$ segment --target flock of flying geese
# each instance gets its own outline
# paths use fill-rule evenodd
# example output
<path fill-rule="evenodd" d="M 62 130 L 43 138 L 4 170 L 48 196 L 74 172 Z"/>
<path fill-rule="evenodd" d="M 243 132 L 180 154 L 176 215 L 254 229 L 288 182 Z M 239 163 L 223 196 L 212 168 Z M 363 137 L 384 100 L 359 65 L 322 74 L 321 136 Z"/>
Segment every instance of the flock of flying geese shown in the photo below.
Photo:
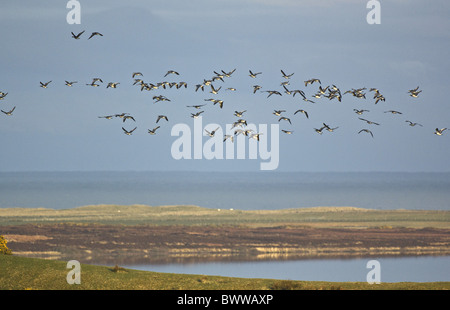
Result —
<path fill-rule="evenodd" d="M 283 92 L 294 97 L 297 95 L 304 101 L 310 103 L 315 103 L 314 99 L 325 98 L 332 100 L 342 101 L 343 96 L 349 94 L 357 98 L 366 99 L 367 92 L 365 87 L 361 88 L 348 90 L 342 93 L 340 89 L 335 85 L 330 85 L 323 88 L 320 79 L 314 78 L 304 81 L 305 89 L 308 85 L 319 84 L 318 89 L 316 93 L 308 98 L 303 90 L 297 89 L 294 90 L 290 89 L 290 80 L 294 73 L 287 74 L 282 70 L 280 70 L 283 81 L 280 86 L 282 86 L 282 90 L 262 90 L 261 85 L 253 85 L 252 89 L 254 95 L 258 92 L 267 93 L 267 98 L 274 96 L 283 96 Z M 169 82 L 165 81 L 156 83 L 144 82 L 142 72 L 132 72 L 133 85 L 137 85 L 141 91 L 153 91 L 153 90 L 174 88 L 179 89 L 188 87 L 187 83 L 183 81 L 177 82 Z M 214 71 L 214 75 L 209 79 L 203 79 L 203 82 L 195 85 L 195 92 L 210 90 L 209 93 L 216 95 L 221 91 L 223 86 L 218 87 L 213 84 L 216 82 L 224 82 L 224 78 L 230 78 L 237 69 L 228 72 L 221 70 L 220 72 Z M 259 140 L 260 133 L 254 133 L 251 129 L 246 129 L 247 121 L 242 118 L 246 110 L 241 111 L 235 111 L 234 116 L 239 118 L 233 123 L 234 135 L 224 135 L 223 141 L 229 139 L 233 141 L 234 136 L 241 134 Z M 108 119 L 121 118 L 123 123 L 129 120 L 136 122 L 134 117 L 128 113 L 112 114 L 98 117 Z M 374 104 L 386 100 L 377 88 L 371 88 L 367 91 L 373 94 Z M 156 125 L 161 121 L 170 121 L 166 115 L 158 115 L 154 128 L 148 130 L 149 134 L 154 135 L 161 125 Z M 291 120 L 283 114 L 287 110 L 274 110 L 273 114 L 278 117 L 278 122 L 287 122 L 292 125 Z M 314 128 L 315 132 L 322 134 L 324 130 L 329 132 L 333 132 L 340 127 L 333 127 L 323 122 L 321 128 Z M 93 78 L 91 82 L 86 84 L 86 86 L 95 87 L 100 87 L 103 82 L 102 78 Z M 210 102 L 214 105 L 218 104 L 219 108 L 223 108 L 224 102 L 223 100 L 212 98 L 208 98 L 203 100 Z M 153 96 L 154 103 L 161 102 L 170 102 L 170 99 L 162 95 Z M 422 91 L 417 87 L 408 91 L 409 95 L 416 99 Z M 263 72 L 254 72 L 249 69 L 248 76 L 254 80 Z M 361 117 L 357 118 L 369 125 L 379 126 L 380 124 Z M 132 135 L 137 128 L 137 126 L 130 130 L 126 129 L 122 126 L 123 133 L 127 135 Z M 307 111 L 303 109 L 297 109 L 294 114 L 301 113 L 309 120 L 309 115 Z M 356 114 L 361 116 L 366 112 L 371 112 L 365 109 L 352 109 Z M 117 88 L 120 82 L 109 82 L 105 88 Z M 361 128 L 358 133 L 367 133 L 374 137 L 373 132 L 367 128 Z M 179 76 L 178 71 L 170 70 L 163 76 L 165 78 L 170 75 Z M 187 107 L 201 110 L 206 104 L 188 105 Z M 434 134 L 441 136 L 447 128 L 436 128 Z M 1 110 L 2 113 L 8 116 L 12 115 L 16 107 L 14 107 L 10 110 Z M 48 88 L 52 81 L 40 82 L 40 88 Z M 191 113 L 191 118 L 197 118 L 206 111 L 202 110 L 195 113 Z M 75 34 L 72 31 L 72 38 L 79 40 L 85 31 Z M 71 87 L 78 83 L 77 81 L 65 81 L 66 86 Z M 210 131 L 205 130 L 206 134 L 212 138 L 218 129 Z M 88 40 L 96 36 L 103 36 L 100 32 L 92 32 Z M 423 126 L 418 123 L 406 120 L 409 126 Z M 4 100 L 8 93 L 0 91 L 0 100 Z M 383 113 L 402 114 L 401 112 L 393 110 L 388 110 Z M 281 129 L 284 134 L 293 134 L 292 130 Z M 232 87 L 227 87 L 225 91 L 237 91 Z"/>
<path fill-rule="evenodd" d="M 305 88 L 306 87 L 315 83 L 319 84 L 317 92 L 310 98 L 327 98 L 330 100 L 337 100 L 341 103 L 343 95 L 350 94 L 357 98 L 361 98 L 366 99 L 366 88 L 351 89 L 341 93 L 340 89 L 334 85 L 322 87 L 320 79 L 314 78 L 304 81 Z M 134 72 L 132 75 L 133 80 L 133 85 L 138 85 L 141 91 L 150 91 L 158 89 L 178 88 L 187 88 L 188 84 L 184 81 L 176 82 L 165 82 L 154 83 L 144 82 L 142 72 Z M 206 89 L 210 89 L 210 93 L 216 95 L 221 91 L 222 87 L 214 86 L 213 82 L 220 81 L 224 82 L 224 78 L 229 78 L 234 73 L 236 69 L 229 72 L 221 71 L 220 73 L 215 71 L 213 77 L 209 79 L 203 79 L 203 82 L 195 85 L 195 92 L 202 91 Z M 241 134 L 259 140 L 260 133 L 254 133 L 251 129 L 246 129 L 247 121 L 242 118 L 246 110 L 241 111 L 235 111 L 234 116 L 239 117 L 233 124 L 232 129 L 236 128 L 234 132 L 235 136 Z M 299 95 L 304 102 L 315 103 L 315 101 L 307 97 L 304 91 L 299 89 L 293 90 L 289 90 L 289 80 L 294 73 L 288 74 L 281 70 L 282 77 L 286 80 L 281 84 L 285 94 L 294 96 Z M 129 120 L 136 122 L 134 117 L 128 113 L 112 114 L 98 117 L 108 119 L 121 118 L 123 123 Z M 259 91 L 268 94 L 267 98 L 274 96 L 283 96 L 282 92 L 275 90 L 261 90 L 261 85 L 253 85 L 253 94 Z M 373 92 L 373 98 L 376 104 L 380 101 L 385 101 L 385 98 L 377 88 L 370 88 L 367 92 Z M 292 124 L 291 119 L 282 114 L 287 110 L 274 110 L 273 114 L 278 117 L 278 122 L 284 121 Z M 329 132 L 333 132 L 340 127 L 333 127 L 323 122 L 321 128 L 314 128 L 315 132 L 322 134 L 324 130 Z M 86 86 L 95 87 L 100 87 L 103 82 L 102 78 L 93 78 L 91 82 L 86 84 Z M 223 109 L 224 100 L 209 98 L 203 100 L 211 102 Z M 167 101 L 170 102 L 170 99 L 162 95 L 156 95 L 152 97 L 155 103 Z M 416 99 L 422 91 L 417 87 L 408 91 L 409 95 Z M 369 125 L 379 126 L 381 124 L 361 117 L 357 118 Z M 162 121 L 170 121 L 166 115 L 157 115 L 156 124 Z M 122 127 L 123 133 L 127 135 L 132 135 L 137 128 L 136 125 L 133 129 L 129 130 Z M 303 109 L 297 109 L 294 114 L 301 113 L 309 120 L 309 115 L 307 111 Z M 374 137 L 373 132 L 367 128 L 358 130 L 358 134 L 363 133 L 369 134 Z M 253 72 L 249 69 L 249 76 L 255 80 L 262 72 Z M 105 88 L 117 88 L 120 82 L 109 82 Z M 359 116 L 370 111 L 365 109 L 352 109 Z M 434 134 L 441 136 L 447 128 L 436 128 Z M 40 88 L 48 88 L 52 81 L 40 82 Z M 196 113 L 191 113 L 191 118 L 197 118 L 206 111 L 201 110 Z M 148 129 L 149 134 L 154 135 L 161 125 L 156 125 L 153 129 Z M 69 81 L 65 80 L 65 85 L 72 88 L 78 81 Z M 186 106 L 195 109 L 200 109 L 207 104 L 199 104 Z M 8 116 L 12 115 L 16 107 L 11 108 L 13 109 L 7 111 L 1 110 L 1 112 Z M 174 75 L 179 76 L 178 71 L 170 70 L 163 76 Z M 206 134 L 212 138 L 215 134 L 217 129 L 211 131 L 205 130 Z M 418 123 L 406 120 L 409 126 L 424 126 Z M 4 100 L 8 93 L 0 91 L 0 100 Z M 233 141 L 234 135 L 224 135 L 223 141 L 229 139 Z M 402 112 L 392 110 L 388 110 L 383 113 L 402 114 Z M 280 129 L 284 134 L 293 134 L 292 130 Z M 72 33 L 74 39 L 79 39 L 83 32 L 76 35 Z M 225 89 L 231 91 L 237 91 L 233 86 Z M 102 34 L 95 32 L 88 38 Z"/>

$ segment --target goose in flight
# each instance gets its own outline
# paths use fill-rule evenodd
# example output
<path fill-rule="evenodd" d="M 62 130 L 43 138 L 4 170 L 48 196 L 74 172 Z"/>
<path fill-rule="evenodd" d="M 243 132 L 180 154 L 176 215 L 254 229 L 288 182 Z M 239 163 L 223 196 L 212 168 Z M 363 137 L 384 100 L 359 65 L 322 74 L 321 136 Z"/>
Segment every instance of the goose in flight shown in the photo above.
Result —
<path fill-rule="evenodd" d="M 115 115 L 109 115 L 105 116 L 98 116 L 98 118 L 112 119 L 114 116 Z"/>
<path fill-rule="evenodd" d="M 96 85 L 95 81 L 93 81 L 89 84 L 85 84 L 88 86 L 97 87 L 101 86 L 97 84 Z"/>
<path fill-rule="evenodd" d="M 208 136 L 213 137 L 214 137 L 214 136 L 216 132 L 220 127 L 219 127 L 214 130 L 210 132 L 209 131 L 205 129 L 206 132 Z"/>
<path fill-rule="evenodd" d="M 158 96 L 153 96 L 152 99 L 156 101 L 154 103 L 161 101 L 172 101 L 164 96 L 160 95 Z"/>
<path fill-rule="evenodd" d="M 220 81 L 224 82 L 224 75 L 222 74 L 220 74 L 214 71 L 214 73 L 217 75 L 213 77 L 212 76 L 212 80 L 213 82 L 217 80 L 222 80 Z"/>
<path fill-rule="evenodd" d="M 194 114 L 195 113 L 191 113 L 191 117 L 196 119 L 197 118 L 201 115 L 200 114 L 204 113 L 204 111 L 200 111 L 196 113 Z"/>
<path fill-rule="evenodd" d="M 242 127 L 247 126 L 247 121 L 243 119 L 238 119 L 237 121 L 233 123 L 232 128 L 238 127 Z"/>
<path fill-rule="evenodd" d="M 77 39 L 77 40 L 81 38 L 79 37 L 86 31 L 83 31 L 81 32 L 76 35 L 72 32 L 71 31 L 72 37 L 72 38 Z"/>
<path fill-rule="evenodd" d="M 130 113 L 122 113 L 120 114 L 115 114 L 114 116 L 116 117 L 123 118 Z"/>
<path fill-rule="evenodd" d="M 262 88 L 260 85 L 254 85 L 253 88 L 253 93 L 257 93 L 255 92 Z"/>
<path fill-rule="evenodd" d="M 400 114 L 401 114 L 403 113 L 398 111 L 392 110 L 387 111 L 383 112 L 385 113 Z"/>
<path fill-rule="evenodd" d="M 328 125 L 324 123 L 323 122 L 324 127 L 322 128 L 325 128 L 327 131 L 332 132 L 336 129 L 340 128 L 338 127 L 332 128 L 328 126 L 330 125 Z"/>
<path fill-rule="evenodd" d="M 215 99 L 214 101 L 213 99 L 213 103 L 215 106 L 218 102 L 219 104 L 219 106 L 222 110 L 223 106 L 224 101 L 223 100 Z"/>
<path fill-rule="evenodd" d="M 152 135 L 155 135 L 156 134 L 156 130 L 161 127 L 159 126 L 156 127 L 152 129 L 153 130 L 148 129 L 148 133 Z"/>
<path fill-rule="evenodd" d="M 234 136 L 232 135 L 224 135 L 224 137 L 223 142 L 224 142 L 228 139 L 230 139 L 232 143 L 233 141 L 234 143 Z"/>
<path fill-rule="evenodd" d="M 77 81 L 71 81 L 73 82 L 65 81 L 65 85 L 70 87 L 74 85 L 73 84 L 77 83 Z"/>
<path fill-rule="evenodd" d="M 284 130 L 282 129 L 281 131 L 287 134 L 291 134 L 294 132 L 292 131 Z"/>
<path fill-rule="evenodd" d="M 129 115 L 126 115 L 122 117 L 124 123 L 127 119 L 131 119 L 131 120 L 135 121 L 134 117 Z"/>
<path fill-rule="evenodd" d="M 224 70 L 221 70 L 221 71 L 226 77 L 230 77 L 235 71 L 236 69 L 231 70 L 233 71 L 228 72 L 224 72 Z"/>
<path fill-rule="evenodd" d="M 39 83 L 41 84 L 40 87 L 45 88 L 49 87 L 47 86 L 53 81 L 49 81 L 45 83 L 41 82 Z"/>
<path fill-rule="evenodd" d="M 422 127 L 424 126 L 418 123 L 412 122 L 408 120 L 404 121 L 409 123 L 409 126 L 413 127 L 417 125 Z"/>
<path fill-rule="evenodd" d="M 441 136 L 446 129 L 447 131 L 447 128 L 441 128 L 443 129 L 436 128 L 434 134 L 439 135 L 437 136 Z"/>
<path fill-rule="evenodd" d="M 122 127 L 123 130 L 126 135 L 130 135 L 135 131 L 137 127 L 136 127 L 133 129 L 129 131 L 128 131 L 124 128 Z"/>
<path fill-rule="evenodd" d="M 320 129 L 314 128 L 314 129 L 318 134 L 322 135 L 323 131 L 323 129 L 326 127 L 321 127 Z"/>
<path fill-rule="evenodd" d="M 212 84 L 210 85 L 211 89 L 210 93 L 214 94 L 218 94 L 219 90 L 223 87 L 219 87 L 218 89 L 214 88 L 214 87 Z"/>
<path fill-rule="evenodd" d="M 305 81 L 304 80 L 305 86 L 305 88 L 308 84 L 312 84 L 311 85 L 315 82 L 319 82 L 317 83 L 321 84 L 321 81 L 319 79 L 315 78 L 309 80 Z"/>
<path fill-rule="evenodd" d="M 107 88 L 117 88 L 117 85 L 121 83 L 118 82 L 109 82 L 107 86 Z"/>
<path fill-rule="evenodd" d="M 86 84 L 87 86 L 91 86 L 96 87 L 101 86 L 95 83 L 97 82 L 99 82 L 103 83 L 102 79 L 100 78 L 93 78 L 91 83 L 90 84 Z"/>
<path fill-rule="evenodd" d="M 171 70 L 167 71 L 167 73 L 163 76 L 165 77 L 170 74 L 180 75 L 179 74 L 179 73 L 173 70 Z"/>
<path fill-rule="evenodd" d="M 250 69 L 249 72 L 250 73 L 249 76 L 253 78 L 254 78 L 258 77 L 256 76 L 263 73 L 261 72 L 253 73 Z"/>
<path fill-rule="evenodd" d="M 285 90 L 284 94 L 285 92 L 287 95 L 291 95 L 292 94 L 292 90 L 291 92 L 285 85 L 282 85 Z"/>
<path fill-rule="evenodd" d="M 236 91 L 236 88 L 232 87 L 230 87 L 225 90 Z"/>
<path fill-rule="evenodd" d="M 238 136 L 240 134 L 246 135 L 244 130 L 240 129 L 236 129 L 234 132 L 234 135 Z M 249 130 L 250 132 L 253 130 Z"/>
<path fill-rule="evenodd" d="M 246 110 L 245 110 L 241 111 L 235 111 L 234 115 L 240 118 L 240 116 L 241 118 L 244 112 L 245 114 Z"/>
<path fill-rule="evenodd" d="M 286 117 L 280 117 L 278 121 L 285 120 L 289 122 L 291 124 L 292 124 L 290 119 Z"/>
<path fill-rule="evenodd" d="M 281 116 L 282 113 L 287 111 L 283 110 L 274 110 L 274 113 L 273 114 L 277 116 Z"/>
<path fill-rule="evenodd" d="M 423 90 L 419 90 L 418 91 L 419 87 L 418 85 L 417 87 L 408 91 L 409 92 L 411 97 L 417 98 L 418 96 L 422 91 Z"/>
<path fill-rule="evenodd" d="M 354 109 L 352 110 L 355 111 L 356 114 L 361 115 L 365 112 L 371 112 L 369 110 L 361 109 L 362 110 Z"/>
<path fill-rule="evenodd" d="M 168 120 L 167 116 L 163 115 L 159 115 L 156 121 L 157 124 L 159 121 L 159 120 L 164 119 L 167 121 L 168 121 Z"/>
<path fill-rule="evenodd" d="M 92 32 L 92 33 L 88 39 L 88 40 L 95 36 L 102 36 L 104 35 L 98 32 Z"/>
<path fill-rule="evenodd" d="M 362 132 L 366 132 L 370 134 L 372 137 L 373 139 L 373 134 L 370 130 L 366 129 L 363 129 L 359 131 L 358 134 Z"/>
<path fill-rule="evenodd" d="M 299 93 L 303 98 L 303 101 L 314 103 L 315 103 L 315 102 L 309 99 L 308 100 L 304 92 L 300 90 L 298 91 L 294 91 L 294 95 L 292 96 L 295 96 L 295 93 Z"/>
<path fill-rule="evenodd" d="M 363 88 L 347 90 L 347 91 L 343 93 L 345 94 L 350 93 L 355 97 L 360 98 L 364 98 L 365 100 L 366 96 L 365 98 L 365 93 L 362 91 L 366 89 L 364 86 Z"/>
<path fill-rule="evenodd" d="M 249 139 L 254 139 L 258 141 L 260 140 L 260 135 L 262 135 L 262 133 L 258 133 L 254 134 L 250 134 L 249 136 Z"/>
<path fill-rule="evenodd" d="M 376 105 L 379 101 L 383 101 L 383 102 L 385 101 L 385 97 L 383 95 L 379 94 L 380 95 L 377 95 L 373 98 L 376 99 L 375 103 Z"/>
<path fill-rule="evenodd" d="M 146 83 L 141 79 L 137 78 L 135 78 L 133 84 L 134 85 L 138 84 L 138 82 L 141 86 Z"/>
<path fill-rule="evenodd" d="M 202 84 L 197 84 L 196 87 L 196 91 L 195 89 L 196 93 L 200 88 L 203 92 L 204 90 L 204 86 L 206 85 Z"/>
<path fill-rule="evenodd" d="M 361 118 L 359 118 L 359 119 L 368 123 L 368 124 L 381 125 L 378 123 L 374 122 Z"/>
<path fill-rule="evenodd" d="M 294 115 L 298 113 L 298 112 L 302 113 L 308 118 L 309 118 L 308 114 L 305 110 L 301 109 L 300 109 L 296 111 L 295 110 Z"/>
<path fill-rule="evenodd" d="M 327 90 L 328 90 L 329 86 L 327 86 L 324 88 L 323 88 L 320 86 L 319 85 L 319 89 L 318 93 L 322 94 L 320 95 L 325 95 Z"/>
<path fill-rule="evenodd" d="M 184 86 L 186 89 L 187 87 L 187 82 L 182 81 L 176 84 L 176 88 L 178 89 Z"/>
<path fill-rule="evenodd" d="M 3 100 L 6 96 L 7 94 L 8 96 L 8 93 L 0 92 L 0 100 Z"/>
<path fill-rule="evenodd" d="M 283 95 L 278 91 L 274 90 L 270 90 L 266 91 L 263 91 L 268 93 L 270 94 L 266 97 L 268 98 L 272 95 L 275 94 L 281 96 Z"/>
<path fill-rule="evenodd" d="M 297 93 L 301 95 L 304 99 L 305 97 L 306 99 L 305 94 L 302 90 L 295 90 L 291 91 L 293 97 L 295 97 L 295 96 Z"/>
<path fill-rule="evenodd" d="M 290 79 L 291 76 L 295 74 L 294 73 L 287 75 L 289 74 L 285 74 L 283 70 L 280 70 L 282 74 L 282 77 L 286 79 Z"/>
<path fill-rule="evenodd" d="M 135 72 L 132 74 L 132 78 L 135 78 L 137 76 L 142 76 L 144 75 L 140 72 Z"/>
<path fill-rule="evenodd" d="M 9 111 L 5 111 L 1 110 L 1 112 L 2 112 L 6 115 L 11 116 L 14 111 L 16 107 L 14 107 Z"/>
<path fill-rule="evenodd" d="M 204 104 L 202 105 L 196 105 L 186 106 L 188 107 L 192 107 L 196 109 L 200 109 L 202 107 L 206 105 Z"/>

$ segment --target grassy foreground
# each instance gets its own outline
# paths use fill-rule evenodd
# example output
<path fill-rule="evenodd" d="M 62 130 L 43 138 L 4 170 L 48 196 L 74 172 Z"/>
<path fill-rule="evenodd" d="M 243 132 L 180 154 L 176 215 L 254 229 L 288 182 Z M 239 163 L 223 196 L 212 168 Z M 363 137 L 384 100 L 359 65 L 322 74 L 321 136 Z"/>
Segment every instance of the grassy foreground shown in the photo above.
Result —
<path fill-rule="evenodd" d="M 393 283 L 369 284 L 365 282 L 337 282 L 303 281 L 238 278 L 215 276 L 174 274 L 126 269 L 109 266 L 81 265 L 81 284 L 68 284 L 66 278 L 70 269 L 67 269 L 67 262 L 32 258 L 27 258 L 10 255 L 0 255 L 0 290 L 7 290 L 445 290 L 450 289 L 450 282 L 416 283 L 405 282 L 399 283 Z"/>

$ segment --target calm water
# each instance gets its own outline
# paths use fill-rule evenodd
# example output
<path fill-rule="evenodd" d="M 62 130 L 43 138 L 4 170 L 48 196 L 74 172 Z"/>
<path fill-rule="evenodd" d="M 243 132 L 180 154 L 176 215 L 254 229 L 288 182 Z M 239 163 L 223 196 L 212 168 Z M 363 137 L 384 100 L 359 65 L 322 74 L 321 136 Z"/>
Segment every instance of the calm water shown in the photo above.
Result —
<path fill-rule="evenodd" d="M 296 208 L 318 206 L 349 206 L 378 209 L 399 209 L 450 210 L 450 173 L 291 173 L 269 172 L 235 173 L 163 172 L 22 172 L 18 173 L 0 173 L 0 208 L 11 207 L 40 207 L 64 209 L 93 204 L 142 204 L 153 205 L 190 204 L 211 208 L 230 208 L 246 210 Z M 260 278 L 337 281 L 365 281 L 368 270 L 366 266 L 368 259 L 344 260 L 274 261 L 267 262 L 179 264 L 147 266 L 127 266 L 132 268 L 168 272 Z M 419 282 L 436 281 L 450 281 L 450 257 L 420 257 L 416 258 L 384 258 L 379 260 L 381 264 L 381 281 L 386 282 L 415 281 Z"/>
<path fill-rule="evenodd" d="M 365 282 L 368 274 L 373 267 L 367 269 L 367 263 L 374 258 L 366 258 L 362 259 L 352 259 L 340 260 L 334 259 L 289 261 L 245 262 L 238 263 L 234 262 L 191 264 L 147 265 L 136 265 L 124 266 L 127 268 L 159 272 L 190 274 L 226 276 L 245 278 L 265 278 L 289 280 L 320 281 L 347 282 Z M 380 264 L 380 282 L 427 282 L 450 281 L 450 257 L 403 257 L 401 258 L 384 258 L 376 259 Z"/>
<path fill-rule="evenodd" d="M 92 204 L 146 204 L 150 205 L 191 204 L 211 208 L 230 208 L 247 210 L 262 209 L 276 209 L 321 206 L 349 206 L 378 209 L 423 209 L 450 210 L 450 173 L 290 173 L 268 172 L 231 173 L 180 172 L 21 172 L 19 173 L 0 173 L 0 207 L 40 207 L 63 209 Z"/>

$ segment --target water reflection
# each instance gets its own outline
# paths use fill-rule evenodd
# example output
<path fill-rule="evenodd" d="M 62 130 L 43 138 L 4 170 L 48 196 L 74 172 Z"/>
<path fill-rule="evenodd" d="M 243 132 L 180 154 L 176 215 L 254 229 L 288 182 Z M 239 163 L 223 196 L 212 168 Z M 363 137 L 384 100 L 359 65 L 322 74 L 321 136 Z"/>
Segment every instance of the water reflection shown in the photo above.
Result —
<path fill-rule="evenodd" d="M 232 262 L 212 262 L 185 264 L 163 264 L 141 265 L 127 265 L 126 268 L 169 273 L 212 275 L 232 277 L 251 278 L 265 278 L 289 280 L 320 281 L 347 282 L 365 282 L 369 271 L 366 267 L 367 262 L 373 258 L 359 258 L 357 259 L 322 259 L 287 261 Z M 382 258 L 376 259 L 380 262 L 381 270 L 381 282 L 427 282 L 450 281 L 450 256 L 438 257 L 425 257 L 418 257 Z"/>

